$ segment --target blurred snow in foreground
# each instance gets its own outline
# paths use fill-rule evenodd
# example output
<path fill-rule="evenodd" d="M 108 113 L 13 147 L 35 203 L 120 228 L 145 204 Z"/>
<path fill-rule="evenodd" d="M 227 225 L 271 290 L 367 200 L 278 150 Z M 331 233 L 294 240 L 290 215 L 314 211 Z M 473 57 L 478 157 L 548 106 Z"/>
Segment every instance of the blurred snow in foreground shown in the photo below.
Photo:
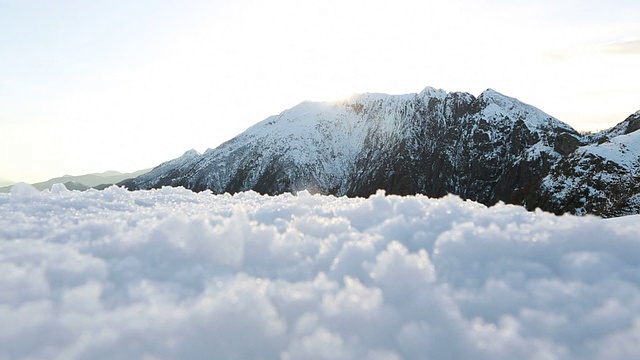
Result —
<path fill-rule="evenodd" d="M 420 196 L 400 197 L 379 193 L 366 200 L 300 194 L 271 197 L 250 193 L 216 196 L 177 188 L 131 192 L 113 186 L 103 191 L 69 192 L 61 185 L 43 193 L 21 184 L 10 194 L 0 194 L 0 358 L 99 358 L 386 359 L 452 358 L 456 359 L 573 358 L 639 359 L 640 353 L 640 217 L 604 220 L 593 217 L 556 216 L 504 204 L 489 208 L 451 196 L 436 200 Z"/>

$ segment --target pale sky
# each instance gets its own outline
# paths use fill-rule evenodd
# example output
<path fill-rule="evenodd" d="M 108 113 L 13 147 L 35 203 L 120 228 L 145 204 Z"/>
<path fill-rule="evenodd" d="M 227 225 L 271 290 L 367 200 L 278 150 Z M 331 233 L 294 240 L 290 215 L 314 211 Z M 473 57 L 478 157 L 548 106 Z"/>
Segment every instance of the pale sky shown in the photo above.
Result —
<path fill-rule="evenodd" d="M 478 95 L 488 87 L 535 106 L 580 130 L 608 129 L 640 108 L 640 3 L 636 0 L 577 1 L 451 0 L 446 1 L 298 0 L 251 1 L 55 0 L 0 0 L 0 177 L 33 183 L 65 174 L 81 174 L 111 170 L 126 172 L 155 166 L 192 148 L 201 151 L 216 147 L 257 122 L 306 100 L 339 100 L 354 93 L 375 92 L 397 94 L 418 92 L 428 86 Z"/>

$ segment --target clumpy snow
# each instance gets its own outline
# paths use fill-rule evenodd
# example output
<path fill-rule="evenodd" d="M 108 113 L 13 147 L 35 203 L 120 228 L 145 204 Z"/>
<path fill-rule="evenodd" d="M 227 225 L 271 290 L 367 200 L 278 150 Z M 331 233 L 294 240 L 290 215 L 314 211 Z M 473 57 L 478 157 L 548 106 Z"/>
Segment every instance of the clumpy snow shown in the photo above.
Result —
<path fill-rule="evenodd" d="M 518 359 L 638 359 L 640 355 L 640 217 L 602 220 L 594 217 L 557 216 L 502 204 L 490 208 L 452 196 L 436 200 L 421 196 L 386 196 L 380 192 L 368 199 L 313 196 L 306 192 L 269 197 L 250 192 L 233 196 L 196 193 L 180 188 L 130 192 L 114 186 L 103 191 L 69 192 L 62 185 L 41 193 L 25 185 L 17 185 L 11 193 L 0 196 L 0 359 L 38 358 L 43 359 L 159 358 L 176 359 Z"/>

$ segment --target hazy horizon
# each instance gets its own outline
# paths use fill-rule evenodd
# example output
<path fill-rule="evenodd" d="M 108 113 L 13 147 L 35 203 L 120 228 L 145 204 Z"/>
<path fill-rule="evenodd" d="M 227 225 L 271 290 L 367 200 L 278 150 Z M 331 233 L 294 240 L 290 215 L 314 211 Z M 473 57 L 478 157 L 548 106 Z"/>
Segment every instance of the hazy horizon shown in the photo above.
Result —
<path fill-rule="evenodd" d="M 79 175 L 113 170 L 130 172 L 155 166 L 192 148 L 200 151 L 215 147 L 256 123 L 306 100 L 333 101 L 364 91 L 397 94 L 418 92 L 428 86 L 478 95 L 488 87 L 532 105 L 580 130 L 601 130 L 612 126 L 640 109 L 640 66 L 640 25 L 634 17 L 640 10 L 638 2 L 619 0 L 602 4 L 577 2 L 525 1 L 516 4 L 502 0 L 479 3 L 468 0 L 444 2 L 426 1 L 272 1 L 189 1 L 177 3 L 106 1 L 79 2 L 71 1 L 46 2 L 0 0 L 0 53 L 0 178 L 32 183 L 68 174 Z"/>

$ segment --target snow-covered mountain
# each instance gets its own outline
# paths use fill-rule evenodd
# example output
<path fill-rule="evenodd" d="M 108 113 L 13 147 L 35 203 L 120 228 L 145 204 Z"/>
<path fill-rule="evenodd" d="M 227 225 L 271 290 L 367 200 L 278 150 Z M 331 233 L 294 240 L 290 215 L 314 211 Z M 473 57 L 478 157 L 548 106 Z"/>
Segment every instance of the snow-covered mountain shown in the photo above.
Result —
<path fill-rule="evenodd" d="M 490 205 L 500 201 L 560 212 L 592 212 L 604 215 L 618 215 L 607 208 L 566 205 L 558 186 L 566 185 L 563 193 L 572 194 L 571 186 L 579 183 L 559 173 L 561 166 L 575 166 L 585 157 L 600 159 L 593 164 L 593 172 L 600 173 L 601 164 L 620 164 L 630 176 L 638 176 L 638 138 L 630 129 L 638 129 L 637 113 L 614 128 L 598 134 L 581 135 L 571 127 L 536 108 L 489 89 L 477 97 L 463 92 L 447 92 L 429 87 L 418 94 L 395 95 L 377 94 L 361 94 L 341 102 L 304 102 L 276 116 L 269 117 L 224 144 L 200 154 L 192 150 L 181 157 L 164 163 L 147 173 L 121 184 L 130 189 L 146 189 L 167 186 L 182 186 L 197 191 L 209 189 L 215 193 L 233 193 L 251 189 L 267 195 L 306 189 L 317 193 L 354 196 L 368 196 L 380 188 L 395 194 L 421 194 L 438 197 L 451 193 Z M 621 199 L 629 199 L 639 193 L 630 186 L 621 186 L 615 190 Z M 617 169 L 606 178 L 616 180 Z"/>
<path fill-rule="evenodd" d="M 531 197 L 531 204 L 558 213 L 569 212 L 579 214 L 589 213 L 606 216 L 617 216 L 640 213 L 640 130 L 640 110 L 611 129 L 584 138 L 585 145 L 578 148 L 555 165 L 542 181 L 537 193 Z"/>

